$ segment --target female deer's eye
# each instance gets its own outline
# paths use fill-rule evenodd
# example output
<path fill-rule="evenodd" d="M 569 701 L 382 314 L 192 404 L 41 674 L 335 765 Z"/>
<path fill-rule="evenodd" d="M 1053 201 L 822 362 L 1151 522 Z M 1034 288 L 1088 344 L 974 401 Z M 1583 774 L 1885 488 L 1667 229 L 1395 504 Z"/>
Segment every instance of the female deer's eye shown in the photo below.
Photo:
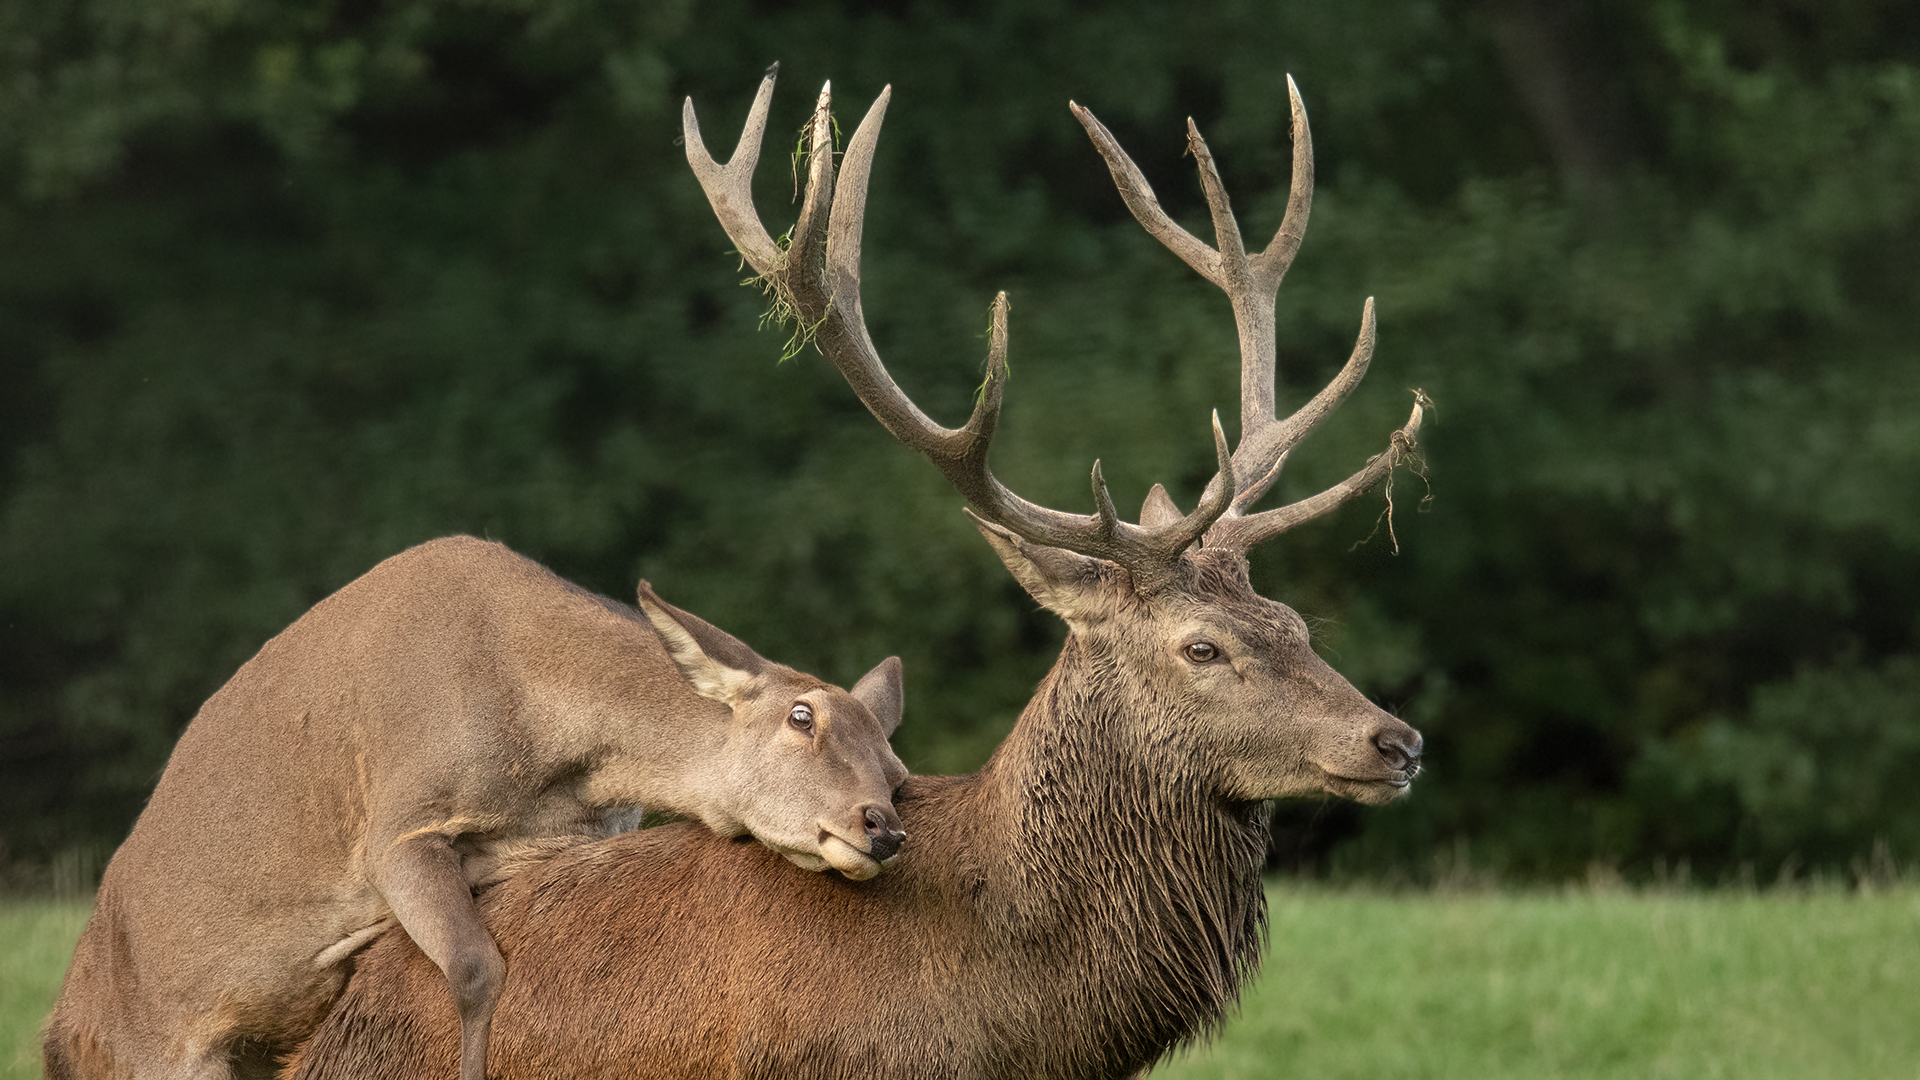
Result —
<path fill-rule="evenodd" d="M 795 728 L 804 732 L 811 732 L 814 720 L 813 710 L 806 703 L 796 703 L 792 708 L 789 714 L 789 723 Z"/>
<path fill-rule="evenodd" d="M 1216 659 L 1219 655 L 1219 649 L 1214 645 L 1207 642 L 1196 642 L 1186 646 L 1184 653 L 1191 662 L 1198 664 L 1208 663 Z"/>

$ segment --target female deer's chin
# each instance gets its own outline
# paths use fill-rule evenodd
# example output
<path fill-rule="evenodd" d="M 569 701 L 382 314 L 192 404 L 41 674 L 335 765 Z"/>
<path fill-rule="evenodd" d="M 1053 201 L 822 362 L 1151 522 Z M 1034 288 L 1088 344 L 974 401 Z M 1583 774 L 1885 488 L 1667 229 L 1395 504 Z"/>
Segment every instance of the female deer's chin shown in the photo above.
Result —
<path fill-rule="evenodd" d="M 820 872 L 830 868 L 828 861 L 816 853 L 785 847 L 762 839 L 761 843 L 802 869 L 811 872 Z"/>
<path fill-rule="evenodd" d="M 836 836 L 829 834 L 820 842 L 820 857 L 849 880 L 860 881 L 868 880 L 880 874 L 883 868 L 882 864 Z"/>

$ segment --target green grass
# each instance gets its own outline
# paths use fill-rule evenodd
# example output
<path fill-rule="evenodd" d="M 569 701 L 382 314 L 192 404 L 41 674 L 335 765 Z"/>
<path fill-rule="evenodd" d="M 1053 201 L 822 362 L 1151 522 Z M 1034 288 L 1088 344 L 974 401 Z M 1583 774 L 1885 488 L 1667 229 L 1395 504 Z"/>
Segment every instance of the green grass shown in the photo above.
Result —
<path fill-rule="evenodd" d="M 57 996 L 68 960 L 91 908 L 89 902 L 0 900 L 0 1078 L 40 1078 L 39 1027 Z"/>
<path fill-rule="evenodd" d="M 1495 1080 L 1577 1078 L 1920 1080 L 1920 890 L 1905 888 L 1877 894 L 1546 894 L 1386 895 L 1278 887 L 1271 893 L 1272 947 L 1264 974 L 1219 1042 L 1156 1070 L 1155 1080 L 1288 1077 Z M 38 1077 L 37 1028 L 57 991 L 64 964 L 87 915 L 85 904 L 13 901 L 0 904 L 0 1078 Z"/>
<path fill-rule="evenodd" d="M 1477 1080 L 1576 1078 L 1717 1078 L 1920 1078 L 1920 891 L 1907 888 L 1864 897 L 1841 893 L 1771 894 L 1378 895 L 1281 888 L 1271 892 L 1272 944 L 1262 976 L 1219 1041 L 1156 1070 L 1155 1078 L 1457 1078 Z"/>

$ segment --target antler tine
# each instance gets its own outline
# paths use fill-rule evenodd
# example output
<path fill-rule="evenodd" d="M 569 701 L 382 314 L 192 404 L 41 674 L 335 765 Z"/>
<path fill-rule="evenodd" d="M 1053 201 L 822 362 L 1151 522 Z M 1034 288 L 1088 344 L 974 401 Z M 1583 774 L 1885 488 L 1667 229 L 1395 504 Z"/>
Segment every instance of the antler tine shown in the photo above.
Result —
<path fill-rule="evenodd" d="M 769 274 L 781 256 L 779 248 L 759 220 L 752 203 L 751 179 L 758 157 L 779 65 L 775 62 L 766 70 L 736 148 L 725 167 L 712 158 L 703 141 L 690 95 L 683 105 L 683 136 L 688 160 L 726 233 L 757 274 Z"/>
<path fill-rule="evenodd" d="M 1146 230 L 1206 279 L 1224 288 L 1226 284 L 1223 278 L 1219 253 L 1191 234 L 1165 213 L 1144 176 L 1107 129 L 1089 110 L 1070 100 L 1069 109 L 1088 132 L 1096 148 L 1105 160 L 1124 203 Z"/>
<path fill-rule="evenodd" d="M 792 231 L 785 260 L 792 275 L 811 285 L 818 284 L 821 250 L 826 243 L 835 191 L 834 145 L 831 112 L 831 80 L 823 84 L 805 136 L 807 179 L 801 209 Z M 890 87 L 881 94 L 882 101 L 889 95 Z"/>
<path fill-rule="evenodd" d="M 1387 449 L 1371 458 L 1361 469 L 1340 483 L 1317 494 L 1282 507 L 1250 515 L 1230 513 L 1221 517 L 1206 533 L 1206 543 L 1245 551 L 1299 525 L 1324 515 L 1363 495 L 1376 486 L 1402 461 L 1413 452 L 1424 414 L 1423 399 L 1416 391 L 1416 402 L 1405 425 L 1391 435 Z"/>
<path fill-rule="evenodd" d="M 1246 277 L 1247 261 L 1243 241 L 1235 218 L 1230 207 L 1230 201 L 1212 155 L 1194 120 L 1190 116 L 1187 121 L 1189 153 L 1194 157 L 1215 229 L 1218 256 L 1229 283 L 1237 288 L 1245 288 L 1238 279 Z"/>
<path fill-rule="evenodd" d="M 1287 207 L 1280 227 L 1266 249 L 1253 259 L 1255 269 L 1264 279 L 1270 277 L 1276 290 L 1302 244 L 1310 213 L 1314 187 L 1314 160 L 1309 123 L 1303 101 L 1292 76 L 1286 77 L 1289 94 L 1293 145 L 1291 179 Z"/>
<path fill-rule="evenodd" d="M 780 252 L 751 208 L 750 172 L 763 132 L 775 69 L 769 69 L 733 160 L 725 168 L 713 163 L 701 141 L 690 98 L 684 111 L 689 158 L 725 229 L 866 406 L 898 441 L 926 455 L 984 518 L 1031 541 L 1108 559 L 1128 568 L 1143 587 L 1154 588 L 1172 576 L 1176 557 L 1230 509 L 1236 491 L 1230 453 L 1216 413 L 1213 424 L 1220 469 L 1193 514 L 1148 528 L 1119 521 L 1096 462 L 1093 474 L 1096 514 L 1079 516 L 1039 506 L 1009 491 L 985 464 L 1007 380 L 1007 298 L 999 293 L 993 305 L 987 374 L 972 414 L 964 428 L 948 429 L 929 419 L 894 382 L 881 361 L 864 322 L 860 294 L 860 259 L 866 188 L 891 88 L 882 91 L 849 142 L 836 185 L 831 139 L 830 85 L 822 90 L 808 133 L 808 183 L 789 249 Z M 1191 243 L 1211 255 L 1212 251 L 1189 236 Z"/>

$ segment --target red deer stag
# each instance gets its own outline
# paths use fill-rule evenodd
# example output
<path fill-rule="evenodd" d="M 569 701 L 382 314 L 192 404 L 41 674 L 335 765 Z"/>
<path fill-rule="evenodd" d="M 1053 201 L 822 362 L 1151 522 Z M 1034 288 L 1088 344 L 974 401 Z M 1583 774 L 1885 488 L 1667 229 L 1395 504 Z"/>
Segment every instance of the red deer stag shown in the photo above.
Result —
<path fill-rule="evenodd" d="M 1422 415 L 1418 406 L 1386 450 L 1339 487 L 1289 506 L 1253 513 L 1288 452 L 1362 377 L 1374 337 L 1370 305 L 1352 358 L 1332 384 L 1286 420 L 1274 419 L 1273 298 L 1307 220 L 1312 163 L 1305 112 L 1295 92 L 1293 194 L 1277 239 L 1263 254 L 1246 255 L 1206 144 L 1188 130 L 1219 237 L 1211 249 L 1167 219 L 1138 171 L 1089 111 L 1074 107 L 1143 225 L 1231 296 L 1243 352 L 1242 440 L 1232 455 L 1214 418 L 1219 471 L 1190 515 L 1156 486 L 1137 525 L 1120 521 L 1094 467 L 1095 514 L 1082 517 L 1037 506 L 1004 489 L 985 464 L 1006 374 L 1005 296 L 994 304 L 988 379 L 970 422 L 956 431 L 930 422 L 889 379 L 862 324 L 858 252 L 865 186 L 888 93 L 883 92 L 847 146 L 837 189 L 825 91 L 812 123 L 808 187 L 790 248 L 777 247 L 753 212 L 747 191 L 774 81 L 769 71 L 729 165 L 709 159 L 688 101 L 684 117 L 688 156 L 729 236 L 892 434 L 929 456 L 970 501 L 985 537 L 1021 584 L 1071 628 L 1062 653 L 1009 736 L 977 775 L 909 778 L 894 800 L 915 845 L 892 874 L 861 884 L 793 874 L 760 851 L 673 826 L 575 849 L 490 891 L 482 903 L 511 964 L 493 1054 L 499 1080 L 564 1076 L 651 1078 L 1082 1078 L 1127 1076 L 1218 1023 L 1257 964 L 1266 915 L 1259 876 L 1268 842 L 1269 799 L 1326 792 L 1376 804 L 1401 796 L 1418 770 L 1421 736 L 1368 701 L 1315 654 L 1300 616 L 1250 589 L 1244 554 L 1249 547 L 1348 501 L 1382 479 L 1411 445 Z M 332 1015 L 289 1070 L 301 1080 L 448 1077 L 455 1057 L 449 997 L 414 946 L 397 934 L 370 947 Z"/>
<path fill-rule="evenodd" d="M 503 975 L 502 960 L 471 891 L 514 861 L 607 832 L 606 816 L 636 805 L 686 813 L 726 837 L 749 833 L 802 867 L 871 879 L 903 839 L 890 799 L 906 772 L 886 742 L 902 710 L 899 661 L 884 660 L 849 693 L 759 656 L 741 642 L 639 587 L 639 611 L 584 591 L 500 545 L 459 536 L 430 542 L 388 559 L 313 608 L 270 642 L 205 704 L 183 734 L 147 807 L 110 863 L 43 1041 L 49 1078 L 272 1076 L 279 1059 L 316 1028 L 347 979 L 353 953 L 396 921 L 452 985 L 448 1036 L 463 1044 L 461 1077 L 483 1080 L 490 1017 Z"/>

